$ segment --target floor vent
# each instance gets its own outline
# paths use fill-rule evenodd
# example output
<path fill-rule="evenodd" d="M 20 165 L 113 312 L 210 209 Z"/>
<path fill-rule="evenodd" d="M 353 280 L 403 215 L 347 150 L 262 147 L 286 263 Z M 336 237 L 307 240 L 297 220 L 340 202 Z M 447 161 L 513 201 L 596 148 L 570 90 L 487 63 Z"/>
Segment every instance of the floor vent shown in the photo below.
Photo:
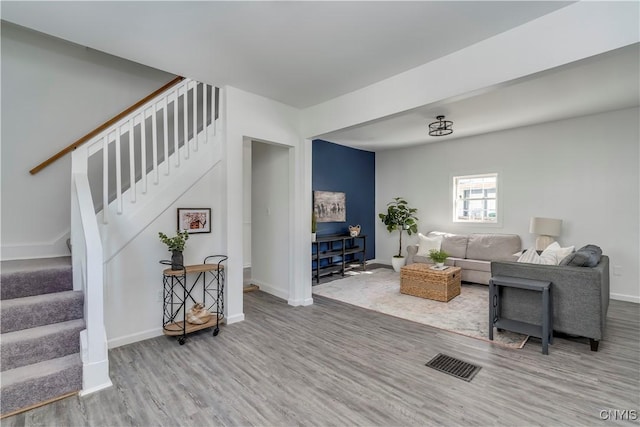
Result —
<path fill-rule="evenodd" d="M 472 380 L 473 378 L 481 368 L 481 367 L 462 361 L 453 357 L 441 354 L 438 354 L 430 361 L 425 365 L 427 366 L 453 376 L 464 380 L 468 382 Z"/>

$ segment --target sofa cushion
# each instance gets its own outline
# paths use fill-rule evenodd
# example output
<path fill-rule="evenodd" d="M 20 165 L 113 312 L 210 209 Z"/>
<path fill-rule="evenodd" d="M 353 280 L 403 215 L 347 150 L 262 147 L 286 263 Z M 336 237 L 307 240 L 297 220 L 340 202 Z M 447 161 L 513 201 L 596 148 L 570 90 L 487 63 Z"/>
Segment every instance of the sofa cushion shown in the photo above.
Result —
<path fill-rule="evenodd" d="M 505 261 L 514 261 L 517 259 L 513 254 L 521 250 L 521 240 L 518 235 L 504 234 L 477 234 L 469 234 L 467 247 L 466 258 L 475 260 L 496 261 L 500 260 Z"/>
<path fill-rule="evenodd" d="M 467 259 L 455 259 L 455 267 L 460 267 L 464 270 L 471 270 L 489 272 L 491 271 L 491 261 L 486 261 Z"/>
<path fill-rule="evenodd" d="M 579 267 L 595 267 L 600 261 L 602 254 L 601 248 L 595 245 L 586 245 L 575 252 L 571 253 L 560 262 L 560 265 L 574 266 Z"/>
<path fill-rule="evenodd" d="M 441 250 L 445 251 L 449 256 L 454 257 L 461 258 L 465 258 L 467 249 L 468 237 L 467 235 L 461 235 L 438 232 L 430 232 L 427 236 L 432 236 L 441 235 L 442 237 Z"/>
<path fill-rule="evenodd" d="M 428 258 L 430 250 L 440 250 L 443 237 L 438 235 L 430 236 L 426 236 L 418 232 L 418 250 L 416 256 Z"/>

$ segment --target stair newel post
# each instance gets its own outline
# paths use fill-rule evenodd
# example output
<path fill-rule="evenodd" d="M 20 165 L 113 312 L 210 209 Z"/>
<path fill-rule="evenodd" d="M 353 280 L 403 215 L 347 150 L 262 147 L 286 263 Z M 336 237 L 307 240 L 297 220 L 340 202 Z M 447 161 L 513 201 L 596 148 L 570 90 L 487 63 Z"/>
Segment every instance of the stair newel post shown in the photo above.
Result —
<path fill-rule="evenodd" d="M 84 315 L 86 329 L 80 332 L 80 345 L 83 368 L 83 390 L 80 394 L 87 394 L 103 388 L 111 386 L 107 348 L 106 333 L 104 325 L 104 268 L 102 243 L 87 173 L 88 168 L 89 146 L 85 145 L 77 148 L 72 154 L 71 203 L 71 242 L 73 277 L 73 290 L 82 290 L 84 294 Z"/>

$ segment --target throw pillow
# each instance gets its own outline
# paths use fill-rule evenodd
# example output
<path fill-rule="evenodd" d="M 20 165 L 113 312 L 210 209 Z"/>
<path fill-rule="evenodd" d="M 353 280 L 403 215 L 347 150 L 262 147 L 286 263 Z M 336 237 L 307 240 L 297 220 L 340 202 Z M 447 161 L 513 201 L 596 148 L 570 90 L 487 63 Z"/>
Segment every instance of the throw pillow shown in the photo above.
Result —
<path fill-rule="evenodd" d="M 548 245 L 545 249 L 540 255 L 540 264 L 551 265 L 557 265 L 556 256 L 556 252 L 561 249 L 559 244 L 555 240 L 552 244 Z"/>
<path fill-rule="evenodd" d="M 555 241 L 547 247 L 540 255 L 541 260 L 542 260 L 541 264 L 554 265 L 559 265 L 562 260 L 568 255 L 573 252 L 574 246 L 563 248 Z"/>
<path fill-rule="evenodd" d="M 527 263 L 540 264 L 540 255 L 538 255 L 536 251 L 533 247 L 524 251 L 521 256 L 517 259 L 517 262 L 523 263 Z"/>
<path fill-rule="evenodd" d="M 601 248 L 595 245 L 587 245 L 570 254 L 561 261 L 560 265 L 574 266 L 579 267 L 595 267 L 600 261 L 602 254 Z"/>
<path fill-rule="evenodd" d="M 419 244 L 418 250 L 416 256 L 427 257 L 429 256 L 429 251 L 433 249 L 440 250 L 443 236 L 439 235 L 439 236 L 428 237 L 420 233 L 418 234 Z"/>

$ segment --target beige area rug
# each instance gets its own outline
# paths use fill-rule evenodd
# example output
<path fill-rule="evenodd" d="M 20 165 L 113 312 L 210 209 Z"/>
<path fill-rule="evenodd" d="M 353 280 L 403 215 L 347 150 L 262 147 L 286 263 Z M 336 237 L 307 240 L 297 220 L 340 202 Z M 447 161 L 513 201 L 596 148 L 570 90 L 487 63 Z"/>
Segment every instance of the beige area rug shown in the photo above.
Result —
<path fill-rule="evenodd" d="M 313 286 L 313 294 L 325 297 L 441 329 L 490 342 L 488 338 L 488 286 L 469 284 L 462 284 L 461 294 L 446 303 L 403 294 L 400 293 L 400 274 L 390 269 L 380 268 L 369 271 L 350 272 L 352 275 L 343 279 Z M 493 343 L 513 348 L 522 348 L 528 340 L 527 336 L 506 331 L 500 332 L 494 331 Z"/>

